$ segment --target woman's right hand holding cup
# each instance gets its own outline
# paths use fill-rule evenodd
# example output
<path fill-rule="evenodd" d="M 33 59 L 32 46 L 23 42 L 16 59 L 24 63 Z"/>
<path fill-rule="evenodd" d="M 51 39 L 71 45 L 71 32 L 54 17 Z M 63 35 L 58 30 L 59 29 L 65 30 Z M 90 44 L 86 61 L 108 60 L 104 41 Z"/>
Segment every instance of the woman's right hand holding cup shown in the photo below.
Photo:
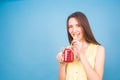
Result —
<path fill-rule="evenodd" d="M 65 47 L 62 49 L 60 51 L 57 55 L 56 57 L 58 61 L 58 62 L 63 63 L 63 62 L 67 62 L 67 60 L 65 60 L 65 51 L 67 50 L 71 50 L 71 46 L 66 46 L 68 47 Z"/>

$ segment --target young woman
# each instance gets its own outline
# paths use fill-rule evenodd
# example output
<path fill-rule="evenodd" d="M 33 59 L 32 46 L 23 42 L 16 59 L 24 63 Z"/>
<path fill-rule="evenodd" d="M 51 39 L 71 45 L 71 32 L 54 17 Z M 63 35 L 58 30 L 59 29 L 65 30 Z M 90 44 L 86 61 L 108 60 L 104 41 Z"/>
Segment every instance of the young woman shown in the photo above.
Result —
<path fill-rule="evenodd" d="M 86 16 L 81 12 L 75 12 L 68 17 L 67 22 L 67 26 L 68 38 L 71 45 L 72 43 L 72 46 L 66 47 L 72 49 L 73 52 L 76 57 L 75 57 L 74 61 L 69 63 L 65 62 L 64 63 L 63 52 L 65 48 L 58 53 L 56 57 L 59 62 L 59 80 L 102 80 L 103 75 L 104 71 L 104 66 L 105 54 L 105 50 L 103 46 L 98 43 L 94 37 L 94 36 L 92 32 L 88 21 Z M 75 37 L 76 37 L 76 39 L 72 39 Z"/>

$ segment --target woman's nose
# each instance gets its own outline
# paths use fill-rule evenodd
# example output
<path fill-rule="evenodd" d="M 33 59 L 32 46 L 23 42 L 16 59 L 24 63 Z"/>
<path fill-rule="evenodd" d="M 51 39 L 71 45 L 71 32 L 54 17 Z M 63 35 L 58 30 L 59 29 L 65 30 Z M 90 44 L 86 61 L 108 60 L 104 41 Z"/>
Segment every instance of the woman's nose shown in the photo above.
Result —
<path fill-rule="evenodd" d="M 77 28 L 74 27 L 73 30 L 74 34 L 75 33 L 77 32 Z"/>

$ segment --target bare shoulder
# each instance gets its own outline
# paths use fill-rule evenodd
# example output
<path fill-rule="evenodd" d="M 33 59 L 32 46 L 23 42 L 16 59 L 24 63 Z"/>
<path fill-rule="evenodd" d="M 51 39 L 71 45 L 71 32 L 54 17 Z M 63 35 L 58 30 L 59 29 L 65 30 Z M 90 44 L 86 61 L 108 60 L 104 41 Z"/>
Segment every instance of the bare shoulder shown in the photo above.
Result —
<path fill-rule="evenodd" d="M 105 52 L 105 50 L 104 46 L 100 45 L 98 45 L 97 50 L 101 52 L 101 51 Z"/>
<path fill-rule="evenodd" d="M 102 50 L 105 51 L 105 50 L 104 46 L 100 45 L 98 45 L 98 50 Z"/>
<path fill-rule="evenodd" d="M 104 57 L 105 55 L 105 50 L 104 46 L 100 45 L 98 45 L 97 50 L 97 56 L 100 57 L 100 56 Z"/>

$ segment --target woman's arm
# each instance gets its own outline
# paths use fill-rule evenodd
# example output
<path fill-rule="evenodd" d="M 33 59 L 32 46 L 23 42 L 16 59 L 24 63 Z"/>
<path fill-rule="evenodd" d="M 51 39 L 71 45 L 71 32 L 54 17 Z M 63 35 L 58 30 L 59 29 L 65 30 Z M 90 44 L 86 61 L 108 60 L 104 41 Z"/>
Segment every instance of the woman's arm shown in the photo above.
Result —
<path fill-rule="evenodd" d="M 59 63 L 59 69 L 58 80 L 65 80 L 65 70 L 66 64 L 64 63 Z"/>
<path fill-rule="evenodd" d="M 58 80 L 65 80 L 65 73 L 66 63 L 63 62 L 63 50 L 59 52 L 56 57 L 59 63 L 59 69 L 58 76 Z"/>
<path fill-rule="evenodd" d="M 80 59 L 83 65 L 86 72 L 87 76 L 89 80 L 102 80 L 104 69 L 104 64 L 105 54 L 105 50 L 103 46 L 98 46 L 97 49 L 96 54 L 95 67 L 93 70 L 92 68 L 88 62 L 85 55 L 84 54 L 80 54 Z"/>

